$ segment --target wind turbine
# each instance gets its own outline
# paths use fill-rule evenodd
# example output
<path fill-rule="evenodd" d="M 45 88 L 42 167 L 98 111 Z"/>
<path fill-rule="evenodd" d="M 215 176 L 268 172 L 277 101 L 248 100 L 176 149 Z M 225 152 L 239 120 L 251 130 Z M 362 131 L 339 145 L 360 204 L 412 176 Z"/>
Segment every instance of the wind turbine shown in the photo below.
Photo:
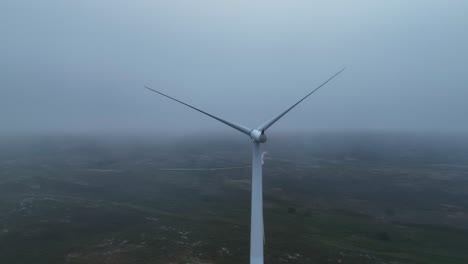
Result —
<path fill-rule="evenodd" d="M 333 79 L 345 70 L 345 68 L 343 68 L 294 104 L 279 114 L 258 127 L 259 128 L 254 129 L 223 119 L 186 103 L 163 93 L 146 86 L 143 86 L 147 89 L 193 109 L 221 122 L 249 136 L 252 141 L 252 172 L 251 205 L 251 226 L 250 249 L 250 264 L 264 264 L 264 232 L 263 209 L 262 171 L 262 154 L 260 150 L 260 144 L 266 142 L 267 138 L 265 134 L 265 131 L 296 106 Z"/>

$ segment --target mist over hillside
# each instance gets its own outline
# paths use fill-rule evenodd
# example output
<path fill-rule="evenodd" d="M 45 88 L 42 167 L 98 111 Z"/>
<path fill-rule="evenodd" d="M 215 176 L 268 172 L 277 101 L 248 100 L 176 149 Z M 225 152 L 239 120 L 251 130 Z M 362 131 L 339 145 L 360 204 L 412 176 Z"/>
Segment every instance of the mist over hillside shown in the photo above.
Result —
<path fill-rule="evenodd" d="M 36 136 L 3 136 L 0 140 L 0 262 L 13 263 L 237 263 L 248 261 L 250 206 L 250 143 L 245 138 L 202 135 L 175 137 L 80 135 L 57 134 Z M 334 132 L 309 134 L 273 134 L 264 147 L 264 187 L 266 242 L 265 255 L 267 263 L 465 263 L 468 258 L 464 246 L 468 241 L 468 139 L 463 135 L 365 132 L 347 133 Z"/>

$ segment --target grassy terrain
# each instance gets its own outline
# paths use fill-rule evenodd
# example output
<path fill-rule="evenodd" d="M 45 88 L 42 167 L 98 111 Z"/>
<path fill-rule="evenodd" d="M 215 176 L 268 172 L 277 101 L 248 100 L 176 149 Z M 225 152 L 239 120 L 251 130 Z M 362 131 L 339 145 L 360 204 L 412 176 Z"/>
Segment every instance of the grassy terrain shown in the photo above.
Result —
<path fill-rule="evenodd" d="M 0 263 L 227 263 L 248 263 L 249 250 L 250 198 L 250 168 L 215 170 L 208 169 L 250 165 L 250 145 L 237 139 L 224 140 L 201 138 L 160 142 L 144 138 L 138 139 L 65 136 L 56 137 L 2 138 L 0 142 Z M 336 135 L 303 135 L 291 141 L 289 136 L 279 136 L 272 142 L 265 145 L 264 185 L 266 248 L 266 263 L 468 263 L 468 141 L 461 137 L 445 140 L 438 136 L 360 134 Z M 173 169 L 205 168 L 201 170 L 175 170 Z"/>

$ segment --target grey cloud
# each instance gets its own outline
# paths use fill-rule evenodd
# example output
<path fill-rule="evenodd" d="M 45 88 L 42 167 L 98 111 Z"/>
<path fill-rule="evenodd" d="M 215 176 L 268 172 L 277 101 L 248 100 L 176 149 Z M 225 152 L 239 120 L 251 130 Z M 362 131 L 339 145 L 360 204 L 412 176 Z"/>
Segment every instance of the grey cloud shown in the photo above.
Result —
<path fill-rule="evenodd" d="M 466 16 L 468 5 L 466 1 L 239 1 L 230 3 L 223 1 L 49 1 L 7 1 L 0 6 L 2 45 L 0 52 L 0 132 L 54 131 L 175 133 L 175 134 L 225 129 L 222 125 L 144 90 L 142 85 L 149 85 L 226 118 L 250 126 L 258 125 L 288 106 L 343 66 L 349 67 L 345 73 L 279 122 L 276 130 L 332 130 L 355 129 L 446 131 L 467 131 L 468 124 L 465 120 L 468 113 L 468 76 L 465 72 L 468 55 L 468 22 Z"/>

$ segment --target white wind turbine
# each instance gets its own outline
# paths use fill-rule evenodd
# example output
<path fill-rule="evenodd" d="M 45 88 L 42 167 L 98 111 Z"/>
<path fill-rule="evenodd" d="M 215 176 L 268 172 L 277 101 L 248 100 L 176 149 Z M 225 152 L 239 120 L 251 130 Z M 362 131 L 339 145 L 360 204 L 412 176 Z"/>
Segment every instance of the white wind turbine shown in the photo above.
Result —
<path fill-rule="evenodd" d="M 251 138 L 253 144 L 252 153 L 252 166 L 251 211 L 251 227 L 250 250 L 250 264 L 264 264 L 264 232 L 263 209 L 262 171 L 262 154 L 260 150 L 260 144 L 265 143 L 267 139 L 265 133 L 265 131 L 287 113 L 304 100 L 345 70 L 345 68 L 343 68 L 290 107 L 257 128 L 253 129 L 247 127 L 221 118 L 211 114 L 165 94 L 146 86 L 147 89 L 189 107 L 221 122 L 247 135 Z"/>

